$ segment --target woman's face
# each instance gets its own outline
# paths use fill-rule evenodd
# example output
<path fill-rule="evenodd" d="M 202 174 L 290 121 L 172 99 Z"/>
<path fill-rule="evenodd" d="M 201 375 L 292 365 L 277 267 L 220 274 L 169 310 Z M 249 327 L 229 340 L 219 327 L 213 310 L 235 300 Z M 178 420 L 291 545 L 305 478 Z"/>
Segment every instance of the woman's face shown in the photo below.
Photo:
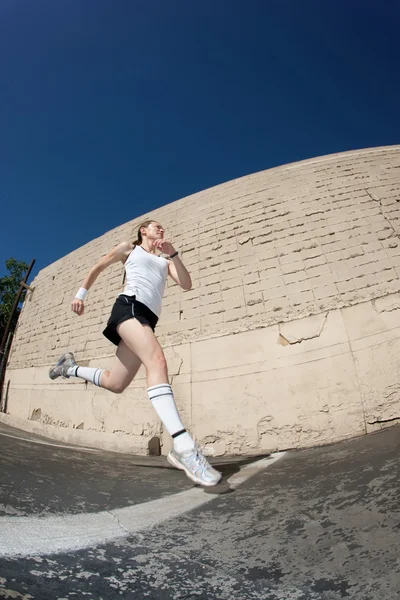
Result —
<path fill-rule="evenodd" d="M 145 228 L 143 233 L 144 233 L 149 240 L 154 241 L 158 239 L 163 239 L 164 235 L 164 229 L 159 222 L 152 222 Z"/>

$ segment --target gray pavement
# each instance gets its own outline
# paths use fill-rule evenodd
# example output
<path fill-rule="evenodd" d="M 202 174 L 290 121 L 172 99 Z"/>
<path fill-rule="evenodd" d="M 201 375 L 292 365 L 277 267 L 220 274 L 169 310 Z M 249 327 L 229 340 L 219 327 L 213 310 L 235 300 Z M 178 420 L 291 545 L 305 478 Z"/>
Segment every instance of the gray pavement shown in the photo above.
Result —
<path fill-rule="evenodd" d="M 345 598 L 364 600 L 394 600 L 400 598 L 400 512 L 399 508 L 400 446 L 399 427 L 335 445 L 299 451 L 290 451 L 269 459 L 215 459 L 214 464 L 224 472 L 224 483 L 208 490 L 194 487 L 181 472 L 171 469 L 164 457 L 139 457 L 68 447 L 0 425 L 0 598 L 47 600 L 83 599 L 110 600 L 123 598 L 250 600 L 334 600 Z"/>

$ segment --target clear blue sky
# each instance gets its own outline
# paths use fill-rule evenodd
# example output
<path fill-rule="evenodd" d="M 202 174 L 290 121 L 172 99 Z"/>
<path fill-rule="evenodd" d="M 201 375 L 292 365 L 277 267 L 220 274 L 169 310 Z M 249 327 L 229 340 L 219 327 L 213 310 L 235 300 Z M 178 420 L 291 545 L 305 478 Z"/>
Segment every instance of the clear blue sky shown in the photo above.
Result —
<path fill-rule="evenodd" d="M 4 261 L 11 256 L 28 263 L 35 257 L 37 271 L 104 232 L 164 204 L 225 181 L 274 166 L 327 153 L 400 142 L 400 93 L 399 58 L 400 4 L 394 0 L 334 0 L 211 0 L 0 0 L 0 200 L 1 208 L 0 277 L 5 273 Z"/>

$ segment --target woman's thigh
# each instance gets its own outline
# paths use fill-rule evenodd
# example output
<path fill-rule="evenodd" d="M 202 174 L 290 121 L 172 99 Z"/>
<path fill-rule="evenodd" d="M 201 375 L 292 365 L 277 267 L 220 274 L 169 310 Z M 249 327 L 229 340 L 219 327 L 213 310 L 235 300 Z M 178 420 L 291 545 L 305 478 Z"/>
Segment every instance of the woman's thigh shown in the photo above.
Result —
<path fill-rule="evenodd" d="M 140 367 L 141 363 L 140 359 L 130 350 L 123 340 L 119 343 L 112 367 L 109 373 L 107 383 L 112 387 L 116 387 L 124 390 L 132 381 Z"/>
<path fill-rule="evenodd" d="M 147 369 L 157 365 L 161 366 L 165 364 L 166 369 L 164 353 L 153 331 L 150 326 L 142 325 L 138 320 L 133 318 L 123 322 L 117 328 L 118 333 L 128 348 L 144 365 Z"/>

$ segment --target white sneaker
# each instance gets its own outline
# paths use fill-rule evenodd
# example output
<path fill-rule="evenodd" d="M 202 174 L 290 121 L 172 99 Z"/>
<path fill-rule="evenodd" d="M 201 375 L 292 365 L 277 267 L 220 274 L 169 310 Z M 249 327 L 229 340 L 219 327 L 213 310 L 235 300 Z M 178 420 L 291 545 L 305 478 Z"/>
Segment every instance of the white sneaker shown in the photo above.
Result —
<path fill-rule="evenodd" d="M 175 450 L 171 450 L 167 457 L 170 464 L 178 469 L 183 470 L 190 479 L 196 483 L 205 486 L 214 486 L 219 483 L 222 478 L 222 474 L 212 467 L 208 462 L 197 446 L 192 449 L 183 453 L 179 453 Z"/>
<path fill-rule="evenodd" d="M 74 356 L 70 351 L 60 357 L 56 365 L 49 370 L 49 377 L 53 380 L 59 377 L 68 378 L 67 372 L 70 367 L 77 366 L 75 361 Z"/>

